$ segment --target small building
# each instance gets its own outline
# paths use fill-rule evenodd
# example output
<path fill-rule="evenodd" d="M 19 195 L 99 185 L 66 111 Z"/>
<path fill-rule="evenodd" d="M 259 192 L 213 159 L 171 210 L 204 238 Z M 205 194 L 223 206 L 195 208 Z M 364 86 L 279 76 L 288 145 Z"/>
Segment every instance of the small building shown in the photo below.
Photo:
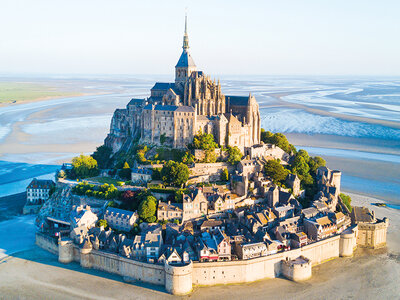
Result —
<path fill-rule="evenodd" d="M 132 230 L 134 223 L 138 220 L 138 216 L 136 212 L 129 211 L 111 207 L 110 208 L 109 206 L 104 214 L 104 218 L 107 222 L 110 227 L 114 229 L 128 232 Z"/>
<path fill-rule="evenodd" d="M 157 219 L 161 221 L 168 220 L 177 220 L 181 223 L 183 216 L 183 211 L 182 207 L 183 207 L 182 203 L 175 203 L 167 202 L 169 203 L 162 202 L 160 201 L 158 205 L 157 214 Z"/>
<path fill-rule="evenodd" d="M 305 219 L 304 223 L 305 229 L 306 232 L 309 238 L 316 241 L 326 238 L 336 233 L 337 229 L 336 224 L 331 221 L 328 217 L 329 216 L 323 216 L 325 217 L 318 218 L 314 220 L 310 219 Z"/>
<path fill-rule="evenodd" d="M 294 248 L 300 248 L 306 245 L 307 245 L 308 238 L 306 234 L 303 232 L 298 232 L 296 233 L 292 233 L 291 236 L 291 246 Z"/>
<path fill-rule="evenodd" d="M 284 220 L 288 218 L 290 218 L 294 216 L 294 206 L 290 205 L 286 205 L 284 206 L 274 207 L 273 210 L 274 214 L 276 215 L 279 220 Z"/>
<path fill-rule="evenodd" d="M 51 189 L 55 188 L 55 183 L 51 180 L 43 180 L 34 178 L 27 187 L 26 190 L 27 201 L 23 209 L 23 214 L 38 213 L 43 203 L 49 198 Z"/>
<path fill-rule="evenodd" d="M 295 197 L 300 196 L 301 193 L 300 188 L 300 182 L 301 182 L 297 174 L 288 174 L 287 179 L 286 177 L 286 182 L 289 187 L 292 188 L 293 194 Z"/>
<path fill-rule="evenodd" d="M 314 217 L 318 215 L 319 214 L 319 210 L 317 208 L 313 207 L 309 207 L 309 208 L 302 209 L 302 214 L 304 218 L 309 219 Z"/>
<path fill-rule="evenodd" d="M 162 231 L 160 230 L 155 230 L 151 231 L 146 232 L 148 233 L 143 234 L 144 238 L 144 246 L 146 250 L 146 258 L 147 262 L 153 262 L 151 263 L 157 262 L 158 259 L 160 255 L 161 248 L 163 244 Z"/>
<path fill-rule="evenodd" d="M 220 229 L 225 230 L 223 221 L 211 219 L 212 220 L 205 220 L 200 227 L 200 230 L 203 231 L 207 231 L 214 232 Z"/>
<path fill-rule="evenodd" d="M 244 260 L 253 258 L 267 255 L 268 251 L 266 244 L 263 242 L 260 242 L 256 243 L 248 243 L 236 244 L 235 249 L 237 254 L 239 258 Z"/>
<path fill-rule="evenodd" d="M 97 215 L 92 212 L 90 206 L 86 205 L 85 207 L 81 205 L 79 206 L 74 206 L 72 211 L 70 215 L 70 220 L 71 228 L 81 227 L 85 227 L 88 229 L 94 227 L 98 219 Z"/>
<path fill-rule="evenodd" d="M 152 172 L 153 172 L 151 168 L 143 168 L 140 167 L 136 168 L 132 168 L 131 171 L 131 181 L 133 182 L 137 182 L 146 183 L 152 180 Z"/>
<path fill-rule="evenodd" d="M 201 217 L 207 215 L 208 209 L 208 202 L 201 189 L 197 188 L 191 195 L 183 195 L 183 221 L 189 220 L 195 218 Z"/>

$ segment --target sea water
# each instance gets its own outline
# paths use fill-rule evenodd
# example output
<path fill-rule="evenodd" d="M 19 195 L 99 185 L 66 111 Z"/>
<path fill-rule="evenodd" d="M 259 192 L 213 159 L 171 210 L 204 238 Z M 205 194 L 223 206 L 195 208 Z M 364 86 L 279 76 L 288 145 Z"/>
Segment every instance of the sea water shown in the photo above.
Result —
<path fill-rule="evenodd" d="M 320 147 L 306 148 L 312 155 L 318 155 L 349 159 L 357 165 L 375 160 L 393 164 L 399 167 L 400 141 L 400 78 L 342 77 L 238 76 L 221 76 L 222 92 L 232 95 L 247 95 L 251 93 L 256 97 L 260 107 L 262 126 L 267 130 L 275 132 L 315 135 L 321 135 L 333 140 L 337 137 L 358 138 L 367 138 L 373 140 L 374 151 L 365 150 L 361 152 L 354 151 L 345 143 L 339 143 L 333 148 Z M 0 194 L 14 193 L 25 189 L 27 181 L 33 177 L 49 174 L 49 168 L 53 171 L 54 166 L 82 152 L 89 153 L 102 144 L 108 132 L 112 115 L 116 108 L 124 108 L 132 97 L 143 98 L 149 96 L 149 90 L 155 81 L 173 81 L 173 78 L 158 76 L 136 76 L 123 78 L 106 76 L 97 78 L 82 78 L 78 80 L 79 84 L 89 90 L 101 91 L 102 95 L 95 95 L 66 98 L 0 107 L 0 160 L 8 162 L 1 165 L 0 176 Z M 371 179 L 377 170 L 371 169 L 372 176 L 366 177 L 355 169 L 351 172 L 343 172 L 342 188 L 358 192 L 365 192 L 391 200 L 393 204 L 400 203 L 400 181 L 379 178 Z M 25 163 L 23 172 L 17 163 Z M 51 166 L 41 169 L 35 165 Z"/>

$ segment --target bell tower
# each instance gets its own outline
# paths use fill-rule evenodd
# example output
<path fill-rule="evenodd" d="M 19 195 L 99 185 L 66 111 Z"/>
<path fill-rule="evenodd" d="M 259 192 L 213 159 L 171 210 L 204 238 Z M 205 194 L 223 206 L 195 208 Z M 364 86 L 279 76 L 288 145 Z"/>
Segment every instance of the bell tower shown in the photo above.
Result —
<path fill-rule="evenodd" d="M 183 39 L 183 47 L 182 45 L 183 50 L 181 55 L 176 66 L 175 67 L 175 80 L 176 88 L 180 86 L 183 90 L 183 86 L 187 79 L 191 74 L 194 71 L 196 71 L 196 66 L 189 52 L 189 40 L 187 30 L 187 15 L 185 15 L 185 29 Z"/>

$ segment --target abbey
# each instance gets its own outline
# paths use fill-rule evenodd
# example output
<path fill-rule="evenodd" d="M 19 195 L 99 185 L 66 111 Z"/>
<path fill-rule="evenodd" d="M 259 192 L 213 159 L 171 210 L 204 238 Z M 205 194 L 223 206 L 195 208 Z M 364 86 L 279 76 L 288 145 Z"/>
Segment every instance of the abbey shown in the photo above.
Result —
<path fill-rule="evenodd" d="M 260 133 L 261 129 L 259 107 L 254 96 L 226 96 L 222 93 L 220 82 L 216 82 L 202 72 L 198 70 L 189 52 L 189 41 L 187 31 L 187 19 L 185 19 L 185 32 L 183 38 L 183 51 L 175 67 L 175 83 L 169 83 L 158 82 L 152 87 L 150 97 L 146 99 L 132 99 L 128 104 L 126 109 L 117 109 L 112 117 L 110 132 L 105 141 L 105 145 L 109 146 L 116 152 L 129 143 L 134 137 L 140 137 L 140 142 L 145 144 L 164 145 L 176 148 L 185 148 L 193 139 L 194 135 L 200 131 L 213 134 L 216 141 L 220 146 L 238 146 L 243 152 L 244 148 L 260 143 Z"/>

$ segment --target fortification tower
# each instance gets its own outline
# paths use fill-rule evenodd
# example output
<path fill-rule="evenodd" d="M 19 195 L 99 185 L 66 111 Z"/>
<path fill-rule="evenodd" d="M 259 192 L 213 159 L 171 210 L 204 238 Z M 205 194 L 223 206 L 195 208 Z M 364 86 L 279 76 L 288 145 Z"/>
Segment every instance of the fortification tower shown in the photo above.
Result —
<path fill-rule="evenodd" d="M 341 172 L 337 170 L 333 170 L 331 174 L 332 177 L 331 182 L 334 187 L 336 187 L 336 194 L 338 195 L 340 194 L 341 182 Z"/>
<path fill-rule="evenodd" d="M 165 265 L 165 287 L 168 292 L 174 295 L 184 295 L 190 293 L 192 290 L 192 276 L 193 264 L 191 260 L 190 263 L 186 265 L 180 266 L 174 266 L 167 263 Z"/>
<path fill-rule="evenodd" d="M 69 263 L 73 261 L 73 243 L 71 239 L 67 238 L 62 239 L 60 238 L 58 242 L 59 248 L 58 246 L 59 254 L 59 259 L 58 257 L 59 262 L 64 263 Z"/>
<path fill-rule="evenodd" d="M 82 267 L 87 268 L 91 268 L 92 266 L 92 264 L 90 260 L 90 254 L 92 250 L 92 245 L 89 239 L 86 239 L 84 243 L 82 248 L 80 250 L 80 263 Z"/>
<path fill-rule="evenodd" d="M 175 68 L 175 87 L 179 90 L 183 92 L 186 80 L 190 77 L 191 73 L 197 70 L 196 66 L 189 52 L 189 40 L 187 30 L 187 15 L 185 15 L 185 30 L 183 38 L 183 47 L 182 45 L 183 50 L 181 55 Z"/>

